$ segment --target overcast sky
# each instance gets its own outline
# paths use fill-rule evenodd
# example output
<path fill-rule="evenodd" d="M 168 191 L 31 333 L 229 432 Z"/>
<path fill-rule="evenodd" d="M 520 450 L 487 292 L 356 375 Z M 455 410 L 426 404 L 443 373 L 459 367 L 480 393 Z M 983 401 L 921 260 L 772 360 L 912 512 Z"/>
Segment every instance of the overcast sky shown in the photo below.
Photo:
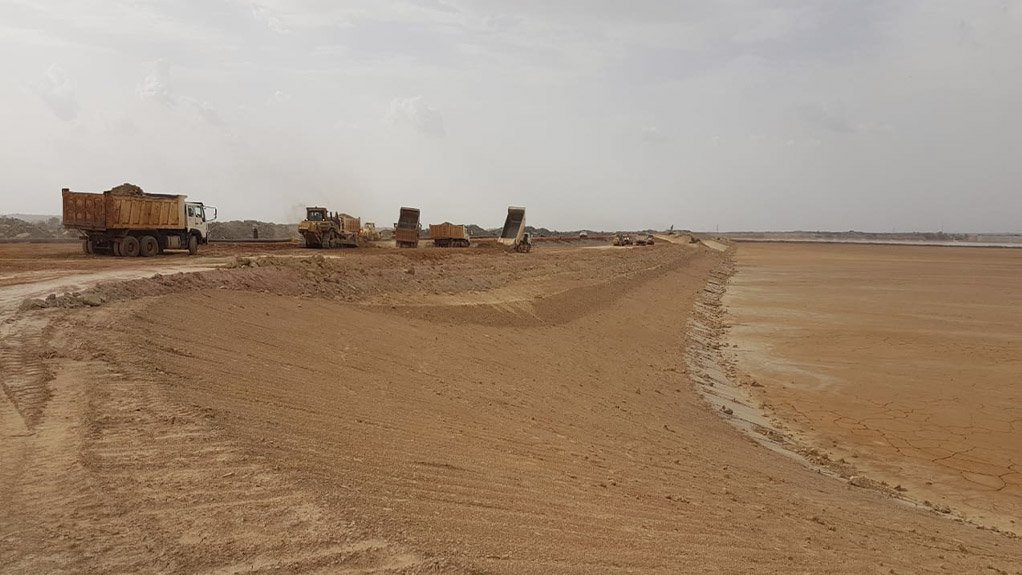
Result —
<path fill-rule="evenodd" d="M 219 207 L 221 219 L 297 220 L 304 205 L 320 204 L 390 226 L 401 204 L 422 207 L 424 220 L 500 225 L 509 204 L 528 206 L 528 223 L 555 229 L 676 228 L 736 230 L 768 229 L 1022 231 L 1022 0 L 826 0 L 808 1 L 722 0 L 478 0 L 337 1 L 333 0 L 2 0 L 0 18 L 0 213 L 58 213 L 60 188 L 100 192 L 126 180 L 158 193 L 180 193 Z"/>

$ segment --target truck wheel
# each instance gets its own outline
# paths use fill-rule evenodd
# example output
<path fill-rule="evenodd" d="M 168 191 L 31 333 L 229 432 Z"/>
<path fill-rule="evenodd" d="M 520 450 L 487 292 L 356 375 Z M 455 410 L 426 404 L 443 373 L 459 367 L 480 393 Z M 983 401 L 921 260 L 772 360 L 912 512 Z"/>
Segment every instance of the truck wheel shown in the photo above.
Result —
<path fill-rule="evenodd" d="M 144 257 L 151 257 L 157 255 L 159 252 L 159 244 L 156 238 L 150 235 L 142 236 L 140 243 L 140 255 Z"/>
<path fill-rule="evenodd" d="M 196 255 L 198 252 L 198 238 L 194 235 L 190 235 L 188 241 L 188 251 L 189 255 Z"/>
<path fill-rule="evenodd" d="M 125 236 L 121 242 L 121 255 L 128 257 L 135 257 L 139 255 L 140 251 L 140 244 L 138 238 L 131 236 Z"/>
<path fill-rule="evenodd" d="M 83 239 L 82 242 L 82 248 L 84 253 L 90 255 L 94 253 L 94 245 L 91 239 Z"/>
<path fill-rule="evenodd" d="M 116 241 L 112 241 L 111 243 L 112 247 L 112 252 L 114 256 L 119 257 L 122 255 L 120 249 L 120 242 Z"/>

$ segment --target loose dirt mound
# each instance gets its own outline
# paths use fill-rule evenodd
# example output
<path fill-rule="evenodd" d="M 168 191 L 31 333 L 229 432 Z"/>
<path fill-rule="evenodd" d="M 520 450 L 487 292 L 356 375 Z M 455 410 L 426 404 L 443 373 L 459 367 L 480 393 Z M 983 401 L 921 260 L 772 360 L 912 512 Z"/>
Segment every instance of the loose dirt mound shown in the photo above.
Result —
<path fill-rule="evenodd" d="M 300 239 L 297 224 L 281 224 L 251 220 L 235 221 L 211 222 L 209 226 L 209 234 L 211 239 L 220 240 L 246 240 L 253 239 L 272 240 L 291 239 L 296 240 Z M 253 229 L 257 230 L 257 234 L 253 234 Z"/>
<path fill-rule="evenodd" d="M 614 284 L 618 289 L 684 261 L 691 253 L 678 250 L 653 250 L 643 254 L 622 253 L 610 255 L 588 250 L 546 253 L 538 265 L 535 257 L 511 253 L 496 254 L 476 253 L 471 250 L 452 252 L 444 250 L 403 250 L 384 253 L 346 253 L 341 257 L 303 256 L 237 257 L 220 269 L 196 273 L 157 274 L 150 278 L 101 285 L 92 289 L 44 299 L 29 300 L 24 305 L 25 309 L 51 307 L 78 307 L 142 297 L 206 290 L 248 291 L 278 295 L 312 297 L 383 306 L 408 314 L 429 316 L 436 319 L 473 317 L 482 322 L 520 321 L 541 321 L 536 311 L 545 290 L 559 291 Z M 505 288 L 513 283 L 524 284 L 517 298 L 526 304 L 513 310 L 487 302 L 486 298 L 449 299 L 455 296 L 486 293 Z M 455 300 L 464 303 L 457 311 L 449 308 Z M 590 270 L 597 265 L 602 269 L 599 275 L 590 274 Z"/>
<path fill-rule="evenodd" d="M 144 191 L 142 188 L 136 185 L 128 183 L 124 183 L 110 189 L 108 192 L 112 195 L 143 195 Z"/>
<path fill-rule="evenodd" d="M 16 218 L 0 217 L 0 239 L 12 239 L 27 240 L 73 238 L 77 237 L 77 232 L 69 232 L 64 230 L 58 218 L 52 218 L 36 223 L 30 223 Z"/>

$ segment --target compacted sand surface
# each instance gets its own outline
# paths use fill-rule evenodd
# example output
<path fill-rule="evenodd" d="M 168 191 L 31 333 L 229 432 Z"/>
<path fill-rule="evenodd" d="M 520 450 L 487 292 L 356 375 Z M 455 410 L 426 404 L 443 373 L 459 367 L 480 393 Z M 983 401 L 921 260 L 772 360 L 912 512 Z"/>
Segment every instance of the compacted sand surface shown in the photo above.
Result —
<path fill-rule="evenodd" d="M 535 251 L 528 255 L 464 252 L 373 257 L 349 253 L 332 262 L 320 259 L 237 261 L 228 269 L 139 280 L 104 289 L 110 303 L 94 308 L 30 310 L 7 315 L 0 356 L 5 394 L 0 394 L 0 571 L 7 573 L 857 573 L 1022 573 L 1022 542 L 838 481 L 767 449 L 732 427 L 697 395 L 685 362 L 690 317 L 710 278 L 731 256 L 705 247 L 659 245 L 648 249 Z"/>
<path fill-rule="evenodd" d="M 911 500 L 1005 530 L 1022 533 L 1022 249 L 784 244 L 742 244 L 737 251 L 738 268 L 724 299 L 734 325 L 729 330 L 729 341 L 737 346 L 738 368 L 762 386 L 753 388 L 769 410 L 805 440 L 877 480 L 897 488 Z"/>

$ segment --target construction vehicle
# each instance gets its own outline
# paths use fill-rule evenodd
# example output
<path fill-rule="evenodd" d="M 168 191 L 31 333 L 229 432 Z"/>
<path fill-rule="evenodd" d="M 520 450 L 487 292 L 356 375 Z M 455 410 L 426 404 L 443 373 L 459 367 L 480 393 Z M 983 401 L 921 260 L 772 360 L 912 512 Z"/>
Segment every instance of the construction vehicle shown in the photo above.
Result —
<path fill-rule="evenodd" d="M 299 224 L 298 230 L 304 240 L 306 248 L 358 247 L 359 235 L 361 229 L 360 219 L 343 213 L 329 212 L 326 208 L 318 207 L 307 207 L 307 218 Z"/>
<path fill-rule="evenodd" d="M 618 233 L 614 237 L 612 242 L 614 246 L 627 246 L 633 244 L 633 240 L 631 236 L 626 234 Z"/>
<path fill-rule="evenodd" d="M 402 248 L 417 248 L 418 246 L 421 229 L 420 218 L 420 210 L 416 208 L 401 207 L 398 221 L 394 226 L 394 237 L 397 247 Z"/>
<path fill-rule="evenodd" d="M 169 249 L 187 249 L 190 255 L 196 254 L 199 245 L 208 243 L 208 222 L 216 219 L 216 208 L 197 202 L 186 202 L 186 195 L 150 194 L 131 184 L 123 184 L 103 193 L 74 192 L 67 188 L 62 189 L 63 224 L 65 228 L 77 230 L 81 233 L 82 246 L 84 253 L 111 253 L 117 256 L 153 256 Z"/>
<path fill-rule="evenodd" d="M 362 228 L 360 234 L 365 241 L 379 241 L 381 238 L 381 234 L 376 228 L 375 223 L 371 222 L 364 223 Z"/>
<path fill-rule="evenodd" d="M 634 243 L 639 246 L 654 245 L 654 237 L 650 234 L 646 234 L 637 238 Z"/>
<path fill-rule="evenodd" d="M 514 246 L 515 252 L 525 253 L 529 253 L 532 247 L 531 234 L 527 232 L 522 235 L 521 240 Z"/>
<path fill-rule="evenodd" d="M 509 206 L 507 216 L 498 241 L 503 244 L 510 246 L 516 251 L 526 253 L 530 251 L 532 244 L 530 235 L 526 233 L 525 211 L 525 207 L 519 207 Z"/>
<path fill-rule="evenodd" d="M 469 235 L 464 225 L 457 225 L 446 222 L 442 224 L 430 224 L 429 229 L 430 237 L 436 247 L 469 247 L 471 244 Z"/>

